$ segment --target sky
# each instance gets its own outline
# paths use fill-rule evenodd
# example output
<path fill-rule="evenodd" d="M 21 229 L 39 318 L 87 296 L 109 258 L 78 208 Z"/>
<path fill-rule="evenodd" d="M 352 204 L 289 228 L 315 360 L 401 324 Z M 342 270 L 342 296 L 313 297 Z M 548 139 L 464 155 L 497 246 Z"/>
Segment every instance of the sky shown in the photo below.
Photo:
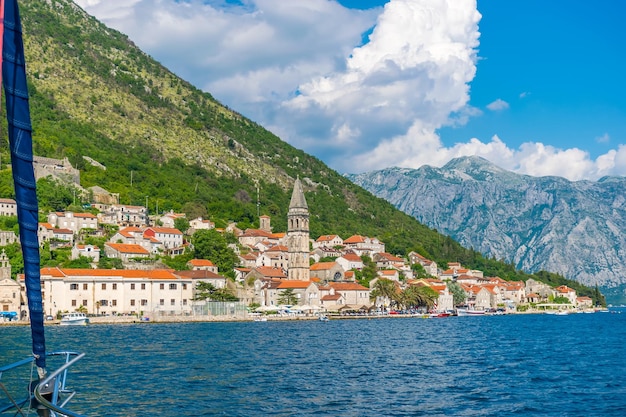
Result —
<path fill-rule="evenodd" d="M 225 105 L 259 123 L 295 147 L 312 154 L 340 173 L 358 173 L 396 166 L 416 169 L 424 164 L 441 167 L 452 158 L 478 154 L 505 169 L 534 176 L 557 175 L 573 180 L 595 180 L 608 175 L 626 176 L 626 27 L 622 17 L 626 15 L 626 2 L 611 0 L 477 0 L 74 0 L 78 5 L 107 25 L 124 33 L 140 48 L 183 79 L 208 92 Z"/>

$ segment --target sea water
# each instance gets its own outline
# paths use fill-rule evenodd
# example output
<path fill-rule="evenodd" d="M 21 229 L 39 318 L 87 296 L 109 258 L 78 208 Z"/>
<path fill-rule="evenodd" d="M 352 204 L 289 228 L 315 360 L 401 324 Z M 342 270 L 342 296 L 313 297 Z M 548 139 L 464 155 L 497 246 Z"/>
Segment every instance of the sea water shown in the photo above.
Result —
<path fill-rule="evenodd" d="M 87 356 L 75 365 L 70 378 L 71 386 L 79 391 L 70 408 L 90 416 L 150 416 L 169 417 L 192 416 L 586 416 L 626 416 L 626 311 L 609 313 L 554 315 L 520 315 L 440 318 L 436 319 L 396 318 L 312 321 L 151 324 L 67 326 L 46 326 L 47 350 L 79 350 Z M 0 327 L 0 348 L 3 364 L 27 356 L 30 348 L 28 327 Z"/>

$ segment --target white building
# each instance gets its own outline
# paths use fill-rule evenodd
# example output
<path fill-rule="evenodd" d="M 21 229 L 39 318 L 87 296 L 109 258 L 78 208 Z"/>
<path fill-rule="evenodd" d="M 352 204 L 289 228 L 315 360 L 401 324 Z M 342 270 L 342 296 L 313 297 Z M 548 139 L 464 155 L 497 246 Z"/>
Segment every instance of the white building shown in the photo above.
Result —
<path fill-rule="evenodd" d="M 15 200 L 6 198 L 0 198 L 0 216 L 17 216 L 17 205 Z"/>
<path fill-rule="evenodd" d="M 175 275 L 171 270 L 122 270 L 42 268 L 41 277 L 43 295 L 44 313 L 55 316 L 59 312 L 72 312 L 83 306 L 89 314 L 104 314 L 108 315 L 139 314 L 190 314 L 193 295 L 193 280 Z M 23 284 L 23 275 L 20 280 Z"/>

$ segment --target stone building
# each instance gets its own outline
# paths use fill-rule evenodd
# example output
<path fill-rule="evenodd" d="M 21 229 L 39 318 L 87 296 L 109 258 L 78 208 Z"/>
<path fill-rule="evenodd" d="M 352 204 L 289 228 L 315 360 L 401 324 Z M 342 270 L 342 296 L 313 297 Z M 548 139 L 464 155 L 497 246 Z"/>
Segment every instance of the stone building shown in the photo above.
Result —
<path fill-rule="evenodd" d="M 305 199 L 300 180 L 298 177 L 295 181 L 289 208 L 288 213 L 288 228 L 286 237 L 289 257 L 288 260 L 288 279 L 306 281 L 310 280 L 309 261 L 309 215 L 308 206 Z"/>

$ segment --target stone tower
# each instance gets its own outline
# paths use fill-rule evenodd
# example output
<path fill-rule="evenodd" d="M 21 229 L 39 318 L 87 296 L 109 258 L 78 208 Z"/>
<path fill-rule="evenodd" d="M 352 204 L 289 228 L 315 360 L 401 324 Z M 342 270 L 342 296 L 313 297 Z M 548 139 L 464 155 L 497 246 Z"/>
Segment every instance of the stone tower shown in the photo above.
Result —
<path fill-rule="evenodd" d="M 12 268 L 8 258 L 4 250 L 3 250 L 1 255 L 0 253 L 0 280 L 5 279 L 11 279 L 11 272 Z"/>
<path fill-rule="evenodd" d="M 293 280 L 303 280 L 307 281 L 310 279 L 309 262 L 309 215 L 308 206 L 305 199 L 299 177 L 295 181 L 288 213 L 287 248 L 288 246 L 288 279 Z"/>

